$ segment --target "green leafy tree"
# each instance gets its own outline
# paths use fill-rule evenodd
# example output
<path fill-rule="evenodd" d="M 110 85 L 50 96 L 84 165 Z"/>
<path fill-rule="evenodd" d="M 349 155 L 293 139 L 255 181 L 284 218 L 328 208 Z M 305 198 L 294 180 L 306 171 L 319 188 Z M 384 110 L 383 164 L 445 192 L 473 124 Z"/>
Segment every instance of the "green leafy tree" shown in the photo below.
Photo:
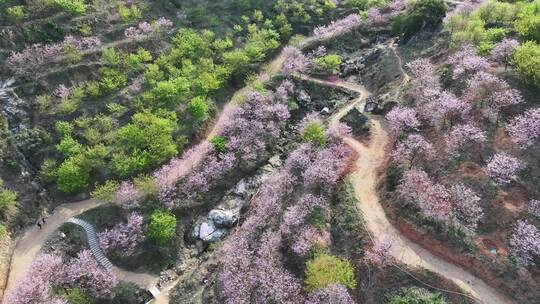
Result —
<path fill-rule="evenodd" d="M 528 41 L 516 49 L 513 56 L 513 64 L 516 70 L 520 75 L 523 80 L 536 86 L 540 87 L 540 44 L 533 41 Z"/>
<path fill-rule="evenodd" d="M 354 289 L 356 285 L 353 266 L 347 261 L 331 255 L 325 254 L 320 254 L 311 259 L 306 262 L 306 274 L 305 283 L 307 291 L 312 291 L 324 288 L 329 285 L 339 283 L 351 289 Z"/>
<path fill-rule="evenodd" d="M 176 154 L 177 149 L 171 133 L 176 129 L 177 121 L 175 112 L 162 111 L 158 114 L 144 112 L 136 113 L 132 118 L 132 122 L 124 126 L 118 130 L 116 147 L 118 151 L 113 157 L 113 169 L 117 175 L 123 177 L 138 173 L 148 168 L 159 164 Z"/>
<path fill-rule="evenodd" d="M 99 83 L 102 89 L 106 91 L 113 91 L 117 89 L 121 88 L 125 86 L 127 82 L 127 77 L 123 73 L 116 69 L 108 67 L 103 67 L 98 70 L 100 77 Z"/>
<path fill-rule="evenodd" d="M 148 230 L 149 237 L 155 242 L 160 245 L 164 245 L 168 244 L 172 240 L 175 235 L 176 229 L 176 218 L 174 214 L 165 211 L 157 210 L 152 213 L 151 217 L 151 221 Z"/>
<path fill-rule="evenodd" d="M 24 6 L 20 5 L 15 6 L 9 7 L 6 10 L 6 14 L 7 14 L 9 18 L 15 21 L 19 21 L 23 20 L 26 16 L 26 13 L 24 9 Z"/>
<path fill-rule="evenodd" d="M 83 15 L 86 11 L 87 7 L 83 0 L 54 0 L 55 3 L 65 11 L 73 15 Z"/>
<path fill-rule="evenodd" d="M 65 300 L 67 300 L 69 304 L 92 304 L 96 303 L 94 299 L 88 294 L 79 288 L 73 288 L 71 289 L 67 289 L 62 296 Z"/>
<path fill-rule="evenodd" d="M 219 152 L 225 152 L 227 142 L 225 138 L 220 136 L 215 136 L 210 139 L 210 140 L 215 150 Z"/>
<path fill-rule="evenodd" d="M 119 185 L 117 181 L 112 180 L 108 180 L 103 184 L 97 187 L 96 188 L 91 194 L 92 198 L 93 198 L 98 201 L 105 202 L 114 202 Z"/>
<path fill-rule="evenodd" d="M 388 296 L 388 304 L 445 304 L 448 302 L 438 293 L 432 293 L 422 288 L 414 287 L 408 288 L 402 288 L 399 293 L 393 294 Z"/>
<path fill-rule="evenodd" d="M 17 199 L 17 195 L 15 191 L 8 189 L 4 187 L 4 182 L 1 178 L 0 181 L 0 211 L 2 211 L 11 206 L 15 205 Z"/>
<path fill-rule="evenodd" d="M 193 99 L 192 99 L 189 104 L 187 109 L 192 116 L 198 121 L 203 121 L 207 119 L 208 117 L 209 106 L 203 97 L 197 97 Z"/>
<path fill-rule="evenodd" d="M 336 54 L 328 54 L 330 55 L 323 56 L 316 59 L 315 60 L 315 65 L 316 69 L 324 73 L 335 74 L 339 72 L 339 68 L 341 64 L 342 60 L 341 56 L 340 56 Z"/>
<path fill-rule="evenodd" d="M 59 190 L 65 193 L 73 193 L 80 190 L 84 189 L 88 186 L 90 170 L 85 160 L 80 157 L 71 157 L 64 161 L 60 166 L 57 171 L 57 185 Z"/>
<path fill-rule="evenodd" d="M 320 146 L 320 147 L 324 147 L 326 145 L 326 141 L 325 130 L 323 126 L 320 122 L 313 121 L 308 123 L 307 122 L 302 131 L 301 137 L 303 142 L 313 142 Z"/>

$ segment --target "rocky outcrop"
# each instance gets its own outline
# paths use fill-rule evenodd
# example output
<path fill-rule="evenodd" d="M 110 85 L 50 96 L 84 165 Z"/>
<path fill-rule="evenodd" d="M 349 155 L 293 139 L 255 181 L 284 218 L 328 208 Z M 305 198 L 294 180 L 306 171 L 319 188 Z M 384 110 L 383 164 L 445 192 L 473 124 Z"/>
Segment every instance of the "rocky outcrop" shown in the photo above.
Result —
<path fill-rule="evenodd" d="M 226 236 L 230 229 L 238 223 L 242 210 L 248 206 L 249 202 L 259 187 L 282 163 L 278 155 L 270 158 L 267 164 L 259 169 L 254 175 L 241 180 L 229 191 L 215 208 L 209 211 L 207 215 L 199 218 L 196 222 L 191 232 L 191 237 L 197 241 L 201 241 L 206 244 L 218 242 Z"/>

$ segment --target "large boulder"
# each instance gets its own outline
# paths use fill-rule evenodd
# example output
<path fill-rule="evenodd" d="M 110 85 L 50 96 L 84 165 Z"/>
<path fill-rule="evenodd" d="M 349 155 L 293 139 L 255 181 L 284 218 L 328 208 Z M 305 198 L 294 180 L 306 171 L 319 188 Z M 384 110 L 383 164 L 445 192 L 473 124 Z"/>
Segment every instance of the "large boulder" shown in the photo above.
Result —
<path fill-rule="evenodd" d="M 217 210 L 215 209 L 210 211 L 208 215 L 208 219 L 209 221 L 214 223 L 217 227 L 225 227 L 229 228 L 231 227 L 237 222 L 238 218 L 238 214 L 230 210 Z"/>

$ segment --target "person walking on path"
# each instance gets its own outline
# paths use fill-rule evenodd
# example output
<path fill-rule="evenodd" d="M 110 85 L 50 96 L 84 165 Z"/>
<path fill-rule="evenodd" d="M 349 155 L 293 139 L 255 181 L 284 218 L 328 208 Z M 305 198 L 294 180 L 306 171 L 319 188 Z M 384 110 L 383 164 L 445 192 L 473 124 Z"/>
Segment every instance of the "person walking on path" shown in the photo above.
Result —
<path fill-rule="evenodd" d="M 46 224 L 45 217 L 43 217 L 42 220 L 43 225 L 45 225 Z"/>
<path fill-rule="evenodd" d="M 38 226 L 40 230 L 42 229 L 42 225 L 38 220 L 37 226 Z"/>

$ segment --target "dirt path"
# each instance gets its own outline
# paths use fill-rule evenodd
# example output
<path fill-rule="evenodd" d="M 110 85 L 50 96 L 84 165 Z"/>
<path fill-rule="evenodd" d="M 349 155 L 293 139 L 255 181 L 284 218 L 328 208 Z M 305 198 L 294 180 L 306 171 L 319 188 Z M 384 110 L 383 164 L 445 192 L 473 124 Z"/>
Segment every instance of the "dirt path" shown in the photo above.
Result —
<path fill-rule="evenodd" d="M 75 203 L 70 203 L 61 205 L 55 209 L 53 214 L 46 218 L 46 223 L 41 230 L 36 225 L 29 227 L 23 235 L 18 241 L 11 259 L 11 264 L 6 291 L 16 286 L 24 276 L 29 266 L 41 249 L 47 238 L 53 233 L 68 219 L 100 205 L 99 203 L 93 200 L 86 200 Z"/>
<path fill-rule="evenodd" d="M 404 237 L 389 221 L 379 201 L 377 191 L 378 173 L 386 161 L 390 138 L 379 120 L 371 119 L 370 142 L 366 145 L 352 138 L 344 139 L 347 144 L 358 153 L 359 157 L 356 162 L 355 170 L 351 175 L 359 210 L 362 212 L 367 228 L 371 234 L 377 236 L 389 235 L 395 239 L 395 243 L 391 253 L 396 260 L 413 267 L 421 267 L 441 275 L 451 280 L 463 290 L 469 293 L 484 304 L 507 304 L 513 302 L 499 293 L 493 288 L 463 269 L 445 261 L 435 256 L 427 250 Z M 360 93 L 359 97 L 329 118 L 330 123 L 336 122 L 355 106 L 360 106 L 370 94 L 363 86 L 351 83 L 341 82 L 334 83 L 306 76 L 299 76 L 303 79 L 315 82 L 324 85 L 341 87 Z"/>

